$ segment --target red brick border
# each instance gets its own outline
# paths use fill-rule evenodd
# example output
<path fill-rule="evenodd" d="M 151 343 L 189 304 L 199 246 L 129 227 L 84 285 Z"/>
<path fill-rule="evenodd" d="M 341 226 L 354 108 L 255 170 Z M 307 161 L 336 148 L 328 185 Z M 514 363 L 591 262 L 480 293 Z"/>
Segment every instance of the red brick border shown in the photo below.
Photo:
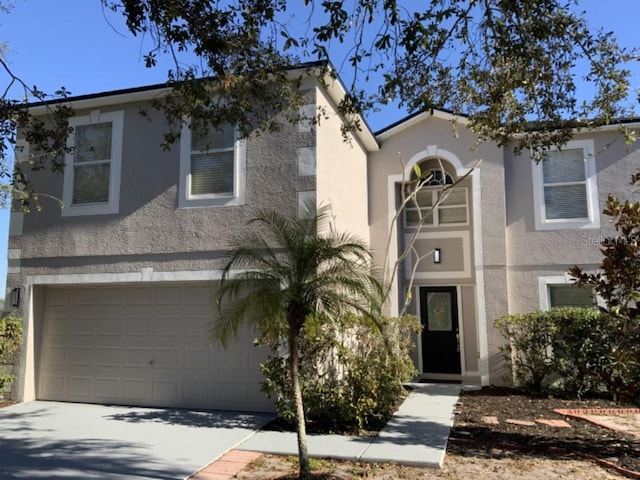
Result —
<path fill-rule="evenodd" d="M 600 421 L 587 415 L 603 415 L 610 416 L 636 414 L 640 414 L 640 408 L 622 408 L 618 409 L 614 408 L 586 408 L 584 409 L 554 409 L 553 411 L 556 413 L 580 420 L 589 422 L 598 426 L 622 433 L 634 436 L 636 439 L 640 440 L 640 433 L 634 433 L 605 421 Z"/>
<path fill-rule="evenodd" d="M 226 453 L 189 477 L 188 480 L 227 480 L 232 478 L 243 469 L 252 461 L 262 456 L 262 453 L 250 451 L 231 450 Z"/>

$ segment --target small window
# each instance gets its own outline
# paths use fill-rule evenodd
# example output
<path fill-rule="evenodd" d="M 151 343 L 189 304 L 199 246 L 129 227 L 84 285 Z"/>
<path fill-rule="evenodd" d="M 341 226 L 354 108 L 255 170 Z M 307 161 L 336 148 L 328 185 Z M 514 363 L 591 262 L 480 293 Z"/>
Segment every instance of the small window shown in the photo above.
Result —
<path fill-rule="evenodd" d="M 65 208 L 62 212 L 63 216 L 118 213 L 124 111 L 103 113 L 95 111 L 88 116 L 70 118 L 69 125 L 74 129 L 67 143 L 71 151 L 66 157 L 63 198 Z"/>
<path fill-rule="evenodd" d="M 594 307 L 593 294 L 591 289 L 578 287 L 570 284 L 559 284 L 557 285 L 548 285 L 549 305 L 551 308 L 556 307 L 564 307 L 568 306 L 579 307 Z"/>
<path fill-rule="evenodd" d="M 410 201 L 405 208 L 405 227 L 414 228 L 420 224 L 420 217 L 424 219 L 422 227 L 432 227 L 452 225 L 464 225 L 468 223 L 468 209 L 467 188 L 448 188 L 444 190 L 440 187 L 423 187 L 416 195 L 415 201 Z"/>
<path fill-rule="evenodd" d="M 198 129 L 192 130 L 187 126 L 183 127 L 181 142 L 181 192 L 179 206 L 184 207 L 239 205 L 244 203 L 245 175 L 244 171 L 246 162 L 244 141 L 237 138 L 236 129 L 231 125 L 224 125 L 220 127 L 210 127 L 204 132 L 199 132 Z"/>
<path fill-rule="evenodd" d="M 597 188 L 595 177 L 595 163 L 592 141 L 571 141 L 562 150 L 551 150 L 545 153 L 544 160 L 537 165 L 533 164 L 534 194 L 534 206 L 536 214 L 536 226 L 537 230 L 571 228 L 595 228 L 599 227 Z"/>

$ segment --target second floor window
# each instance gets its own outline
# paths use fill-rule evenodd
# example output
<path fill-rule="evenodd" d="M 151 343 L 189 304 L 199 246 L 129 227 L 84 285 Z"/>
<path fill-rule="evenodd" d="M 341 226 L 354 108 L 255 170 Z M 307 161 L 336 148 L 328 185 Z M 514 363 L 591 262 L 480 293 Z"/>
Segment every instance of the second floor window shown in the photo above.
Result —
<path fill-rule="evenodd" d="M 181 188 L 180 207 L 199 206 L 215 206 L 243 204 L 244 198 L 244 176 L 245 154 L 244 141 L 237 138 L 237 133 L 233 125 L 225 125 L 218 127 L 210 127 L 206 129 L 192 129 L 188 127 L 183 128 L 181 143 Z"/>
<path fill-rule="evenodd" d="M 416 228 L 420 223 L 422 227 L 431 227 L 453 225 L 463 225 L 468 223 L 468 208 L 467 189 L 462 187 L 451 188 L 453 181 L 450 175 L 439 170 L 433 170 L 426 173 L 432 175 L 430 180 L 416 194 L 415 201 L 410 201 L 405 208 L 405 226 L 409 228 Z"/>
<path fill-rule="evenodd" d="M 122 149 L 123 125 L 124 112 L 105 112 L 93 111 L 90 115 L 71 118 L 68 124 L 74 129 L 68 141 L 71 152 L 67 154 L 64 181 L 63 199 L 65 206 L 63 216 L 117 213 L 118 205 Z"/>
<path fill-rule="evenodd" d="M 576 228 L 599 228 L 597 185 L 595 177 L 595 163 L 593 141 L 587 140 L 570 141 L 562 150 L 551 150 L 545 153 L 544 160 L 538 164 L 533 163 L 534 202 L 536 229 L 541 230 Z"/>

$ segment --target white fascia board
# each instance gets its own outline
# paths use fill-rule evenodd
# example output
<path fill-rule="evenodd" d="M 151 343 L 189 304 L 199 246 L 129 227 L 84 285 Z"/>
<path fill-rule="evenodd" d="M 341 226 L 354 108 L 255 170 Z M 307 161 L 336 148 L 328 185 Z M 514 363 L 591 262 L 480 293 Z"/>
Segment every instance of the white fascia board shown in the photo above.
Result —
<path fill-rule="evenodd" d="M 355 115 L 347 115 L 346 117 L 349 122 L 360 125 L 360 129 L 353 130 L 353 134 L 362 144 L 368 152 L 380 151 L 379 145 L 373 133 L 365 120 L 360 114 Z M 338 105 L 346 95 L 346 91 L 342 83 L 330 64 L 327 68 L 331 71 L 325 74 L 324 84 L 323 87 L 333 102 Z M 314 67 L 307 71 L 309 76 L 318 78 L 323 72 L 322 67 Z"/>

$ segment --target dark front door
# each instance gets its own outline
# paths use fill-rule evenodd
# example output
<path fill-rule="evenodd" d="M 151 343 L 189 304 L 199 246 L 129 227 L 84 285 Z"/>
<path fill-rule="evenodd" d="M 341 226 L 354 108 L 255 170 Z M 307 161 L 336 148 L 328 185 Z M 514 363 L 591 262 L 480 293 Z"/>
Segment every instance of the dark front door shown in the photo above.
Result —
<path fill-rule="evenodd" d="M 421 321 L 423 326 L 422 337 L 422 347 L 423 373 L 438 373 L 461 374 L 461 369 L 457 296 L 456 287 L 422 287 L 420 291 Z"/>

